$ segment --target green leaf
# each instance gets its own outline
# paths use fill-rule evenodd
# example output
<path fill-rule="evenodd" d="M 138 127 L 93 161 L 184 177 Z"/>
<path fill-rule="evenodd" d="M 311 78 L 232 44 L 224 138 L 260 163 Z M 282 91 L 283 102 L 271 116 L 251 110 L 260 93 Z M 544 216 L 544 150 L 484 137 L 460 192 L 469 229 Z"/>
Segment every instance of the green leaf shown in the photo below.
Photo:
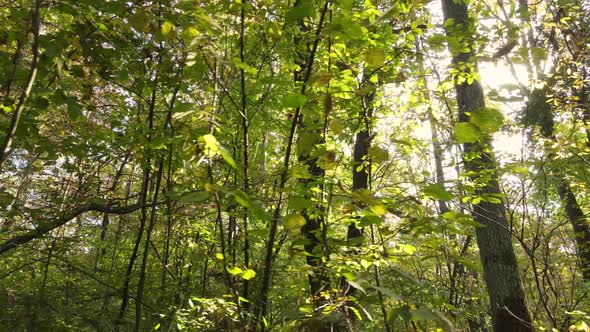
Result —
<path fill-rule="evenodd" d="M 502 125 L 504 121 L 504 117 L 502 113 L 498 110 L 491 108 L 483 108 L 477 110 L 471 114 L 470 122 L 477 126 L 481 131 L 481 132 L 490 134 L 499 130 Z"/>
<path fill-rule="evenodd" d="M 370 49 L 372 50 L 368 50 L 365 54 L 365 60 L 369 66 L 376 67 L 382 66 L 384 64 L 386 56 L 384 50 L 380 49 Z"/>
<path fill-rule="evenodd" d="M 358 309 L 353 306 L 348 306 L 348 310 L 349 308 L 355 315 L 358 320 L 362 320 L 362 316 L 360 315 L 360 311 Z"/>
<path fill-rule="evenodd" d="M 246 63 L 242 62 L 239 58 L 234 58 L 233 61 L 236 68 L 245 70 L 244 71 L 244 72 L 255 75 L 258 73 L 258 70 L 255 68 L 251 66 Z"/>
<path fill-rule="evenodd" d="M 410 312 L 412 317 L 411 319 L 415 321 L 418 320 L 437 320 L 438 317 L 429 310 L 427 309 L 410 309 Z"/>
<path fill-rule="evenodd" d="M 241 274 L 241 278 L 247 280 L 249 280 L 255 277 L 256 276 L 256 272 L 255 271 L 251 269 L 248 269 L 242 272 L 244 273 Z"/>
<path fill-rule="evenodd" d="M 211 134 L 207 134 L 202 136 L 198 140 L 203 143 L 205 148 L 207 151 L 209 156 L 211 156 L 215 155 L 218 151 L 218 142 L 216 138 L 212 135 Z"/>
<path fill-rule="evenodd" d="M 378 291 L 384 295 L 389 297 L 397 301 L 403 301 L 403 297 L 387 288 L 375 286 L 373 286 L 371 287 Z"/>
<path fill-rule="evenodd" d="M 299 179 L 308 179 L 312 177 L 311 173 L 310 173 L 305 165 L 295 165 L 295 166 L 291 168 L 290 172 L 291 176 L 292 176 Z"/>
<path fill-rule="evenodd" d="M 366 292 L 362 286 L 357 282 L 351 280 L 347 280 L 347 284 L 348 283 L 355 288 L 363 292 L 363 293 L 367 293 Z"/>
<path fill-rule="evenodd" d="M 362 217 L 360 223 L 359 221 L 359 226 L 362 227 L 366 227 L 372 225 L 378 225 L 382 223 L 383 221 L 382 217 L 381 217 L 374 215 L 366 215 Z"/>
<path fill-rule="evenodd" d="M 360 261 L 360 265 L 366 269 L 367 269 L 371 266 L 371 262 L 368 261 L 364 259 L 361 259 Z"/>
<path fill-rule="evenodd" d="M 200 137 L 199 140 L 204 146 L 206 152 L 209 157 L 214 157 L 218 152 L 224 160 L 232 167 L 237 170 L 237 165 L 234 160 L 229 151 L 226 150 L 217 140 L 212 134 L 207 134 Z"/>
<path fill-rule="evenodd" d="M 221 156 L 226 162 L 228 164 L 235 169 L 237 169 L 237 165 L 230 153 L 229 151 L 222 147 L 221 148 L 220 146 L 218 151 Z"/>
<path fill-rule="evenodd" d="M 295 108 L 303 106 L 306 102 L 306 97 L 298 93 L 292 93 L 290 94 L 289 94 L 283 98 L 282 103 L 285 107 L 290 108 Z"/>
<path fill-rule="evenodd" d="M 232 275 L 238 275 L 242 273 L 244 271 L 241 268 L 237 267 L 231 267 L 226 270 Z"/>
<path fill-rule="evenodd" d="M 321 142 L 321 136 L 315 131 L 307 130 L 302 132 L 299 136 L 297 140 L 297 149 L 300 155 L 306 155 L 310 154 L 316 145 Z"/>
<path fill-rule="evenodd" d="M 461 144 L 464 143 L 473 143 L 481 138 L 481 132 L 473 124 L 466 122 L 459 122 L 454 127 L 454 131 L 457 142 Z"/>
<path fill-rule="evenodd" d="M 292 214 L 285 217 L 284 217 L 283 221 L 283 225 L 286 229 L 291 230 L 297 230 L 304 226 L 306 223 L 306 221 L 304 217 L 298 214 Z"/>
<path fill-rule="evenodd" d="M 83 116 L 82 107 L 76 100 L 77 99 L 72 97 L 68 97 L 67 96 L 66 101 L 68 108 L 68 114 L 71 120 L 75 120 L 79 119 Z"/>
<path fill-rule="evenodd" d="M 200 35 L 200 31 L 195 27 L 191 27 L 193 26 L 184 28 L 182 34 L 184 38 L 188 41 L 190 41 Z"/>
<path fill-rule="evenodd" d="M 175 29 L 175 27 L 173 23 L 169 21 L 165 21 L 162 25 L 161 28 L 161 32 L 164 37 L 171 37 Z"/>
<path fill-rule="evenodd" d="M 388 160 L 389 158 L 389 154 L 387 150 L 378 146 L 371 146 L 369 149 L 369 156 L 371 160 L 371 162 L 379 164 L 384 162 Z"/>
<path fill-rule="evenodd" d="M 132 15 L 128 18 L 128 20 L 131 26 L 138 31 L 142 32 L 146 29 L 150 21 L 150 17 L 149 16 L 146 12 L 142 11 L 138 11 L 138 12 Z"/>
<path fill-rule="evenodd" d="M 312 201 L 306 198 L 300 197 L 291 197 L 289 200 L 288 206 L 293 209 L 299 211 L 310 207 L 313 205 Z"/>
<path fill-rule="evenodd" d="M 233 193 L 235 201 L 244 207 L 248 208 L 251 207 L 250 197 L 247 194 L 240 190 L 237 190 Z"/>
<path fill-rule="evenodd" d="M 451 193 L 445 190 L 445 189 L 442 185 L 433 183 L 428 185 L 424 187 L 423 191 L 425 195 L 437 200 L 449 201 L 449 200 L 453 199 L 454 195 Z"/>
<path fill-rule="evenodd" d="M 183 195 L 178 199 L 178 203 L 183 204 L 192 203 L 196 203 L 205 201 L 210 198 L 210 193 L 205 191 L 199 191 L 201 192 L 196 192 L 188 193 Z"/>
<path fill-rule="evenodd" d="M 315 15 L 315 0 L 300 0 L 297 5 L 290 10 L 289 11 L 286 16 L 287 23 L 294 23 L 299 20 L 306 17 L 310 17 Z"/>
<path fill-rule="evenodd" d="M 378 204 L 372 205 L 370 207 L 371 212 L 372 212 L 378 216 L 382 216 L 386 214 L 387 213 L 387 209 L 385 205 L 381 203 L 376 203 Z"/>

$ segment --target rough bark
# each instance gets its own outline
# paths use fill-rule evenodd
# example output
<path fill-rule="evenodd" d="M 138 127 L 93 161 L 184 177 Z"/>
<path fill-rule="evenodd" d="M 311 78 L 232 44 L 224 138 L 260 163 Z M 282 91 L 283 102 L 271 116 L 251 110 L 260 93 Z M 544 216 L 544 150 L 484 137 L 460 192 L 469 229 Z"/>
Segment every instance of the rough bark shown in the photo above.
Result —
<path fill-rule="evenodd" d="M 511 234 L 506 215 L 504 203 L 494 203 L 483 201 L 478 204 L 473 205 L 473 219 L 482 225 L 476 229 L 477 240 L 486 283 L 490 300 L 492 321 L 494 330 L 498 332 L 519 331 L 533 331 L 524 291 L 511 239 Z M 465 143 L 463 160 L 466 170 L 471 173 L 473 182 L 481 182 L 481 175 L 485 174 L 486 182 L 481 189 L 476 190 L 475 195 L 496 195 L 500 193 L 495 158 L 490 151 L 491 139 L 485 137 L 475 143 Z M 447 28 L 447 35 L 451 38 L 461 39 L 473 48 L 472 36 L 474 32 L 473 24 L 468 15 L 468 8 L 466 4 L 452 0 L 442 0 L 442 4 L 445 21 L 453 18 L 454 24 Z M 471 84 L 464 82 L 456 84 L 456 96 L 459 112 L 459 121 L 464 122 L 469 121 L 468 114 L 485 107 L 484 97 L 482 88 L 478 81 L 474 80 Z M 460 69 L 462 64 L 467 64 L 472 61 L 473 52 L 464 53 L 451 48 L 451 52 L 453 56 L 453 65 Z"/>

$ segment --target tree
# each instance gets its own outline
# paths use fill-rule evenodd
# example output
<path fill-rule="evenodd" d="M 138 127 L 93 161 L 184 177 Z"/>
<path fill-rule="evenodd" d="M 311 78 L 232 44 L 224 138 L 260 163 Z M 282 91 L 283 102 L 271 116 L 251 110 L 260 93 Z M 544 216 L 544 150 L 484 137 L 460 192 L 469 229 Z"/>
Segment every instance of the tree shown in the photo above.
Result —
<path fill-rule="evenodd" d="M 474 139 L 463 139 L 464 154 L 463 159 L 465 168 L 475 185 L 474 193 L 479 199 L 479 203 L 473 203 L 473 218 L 482 225 L 476 229 L 477 240 L 490 300 L 494 331 L 534 331 L 527 306 L 525 295 L 512 242 L 511 229 L 507 221 L 505 208 L 501 200 L 495 159 L 491 150 L 491 144 L 485 121 L 479 121 L 475 119 L 491 119 L 492 123 L 498 120 L 493 118 L 495 110 L 486 109 L 483 91 L 477 78 L 476 65 L 473 59 L 474 43 L 470 40 L 475 32 L 474 20 L 468 16 L 468 5 L 450 0 L 442 0 L 447 35 L 452 39 L 450 50 L 453 56 L 453 65 L 456 72 L 454 76 L 457 102 L 459 122 L 455 128 L 457 136 L 461 137 L 467 131 L 481 132 L 481 136 Z M 480 127 L 475 127 L 472 123 Z"/>

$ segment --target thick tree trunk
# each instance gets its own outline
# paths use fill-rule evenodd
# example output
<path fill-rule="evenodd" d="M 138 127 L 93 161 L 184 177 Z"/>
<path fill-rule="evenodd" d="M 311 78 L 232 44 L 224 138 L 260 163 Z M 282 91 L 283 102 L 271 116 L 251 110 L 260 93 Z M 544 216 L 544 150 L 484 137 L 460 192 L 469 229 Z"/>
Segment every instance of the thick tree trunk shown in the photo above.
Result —
<path fill-rule="evenodd" d="M 365 163 L 370 146 L 370 135 L 367 129 L 364 128 L 356 134 L 353 155 L 353 165 L 352 169 L 353 191 L 362 190 L 368 190 L 368 179 L 369 177 L 368 170 Z M 357 228 L 356 223 L 351 223 L 348 227 L 347 240 L 353 240 L 363 236 L 363 228 Z"/>
<path fill-rule="evenodd" d="M 366 99 L 363 103 L 368 110 L 362 110 L 360 128 L 356 135 L 353 150 L 352 178 L 353 182 L 352 189 L 355 191 L 369 190 L 370 165 L 368 163 L 369 151 L 371 144 L 370 123 L 369 123 L 372 113 L 373 93 L 366 96 Z M 359 244 L 354 242 L 360 241 L 364 234 L 364 229 L 357 227 L 357 223 L 350 223 L 348 227 L 347 236 L 347 241 L 353 243 L 354 246 Z M 348 283 L 343 283 L 344 290 L 344 294 L 350 296 L 354 296 L 356 292 L 356 288 Z M 361 204 L 360 208 L 364 207 Z"/>
<path fill-rule="evenodd" d="M 504 203 L 494 203 L 483 201 L 473 206 L 473 219 L 483 226 L 476 229 L 477 241 L 491 305 L 491 312 L 494 331 L 498 332 L 521 331 L 534 331 L 527 308 L 525 295 L 512 244 L 510 228 L 507 221 Z M 485 174 L 486 182 L 483 188 L 477 190 L 475 195 L 496 195 L 500 193 L 496 169 L 496 162 L 491 150 L 489 138 L 484 138 L 477 143 L 464 143 L 464 164 L 467 171 L 480 175 Z M 452 38 L 463 39 L 472 49 L 474 44 L 470 40 L 473 36 L 474 28 L 468 16 L 468 8 L 466 4 L 452 0 L 442 0 L 442 4 L 445 21 L 453 19 L 454 23 L 451 27 L 447 27 L 447 35 Z M 464 122 L 469 121 L 468 114 L 485 107 L 483 91 L 478 81 L 474 80 L 471 85 L 466 82 L 456 84 L 456 95 L 459 112 L 459 121 Z M 471 61 L 472 52 L 465 53 L 450 47 L 453 58 L 453 64 L 460 68 Z M 481 182 L 477 175 L 471 178 L 476 182 Z M 461 46 L 465 43 L 456 43 Z"/>

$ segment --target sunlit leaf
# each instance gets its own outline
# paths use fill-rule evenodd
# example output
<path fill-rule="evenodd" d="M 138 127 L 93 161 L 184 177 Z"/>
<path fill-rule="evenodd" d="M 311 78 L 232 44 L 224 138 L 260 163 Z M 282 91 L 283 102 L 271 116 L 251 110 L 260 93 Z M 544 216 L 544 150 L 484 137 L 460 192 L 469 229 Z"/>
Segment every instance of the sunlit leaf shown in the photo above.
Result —
<path fill-rule="evenodd" d="M 256 272 L 255 271 L 251 269 L 248 269 L 242 272 L 244 273 L 241 274 L 241 278 L 247 280 L 249 280 L 255 277 L 256 276 Z"/>
<path fill-rule="evenodd" d="M 477 126 L 483 133 L 492 133 L 497 131 L 502 125 L 504 120 L 504 116 L 499 110 L 491 108 L 484 108 L 476 110 L 472 113 L 470 118 L 470 122 Z"/>
<path fill-rule="evenodd" d="M 443 186 L 439 184 L 434 183 L 426 186 L 423 189 L 424 194 L 436 200 L 439 200 L 448 201 L 454 198 L 454 195 L 446 190 Z"/>
<path fill-rule="evenodd" d="M 162 35 L 166 37 L 171 37 L 175 29 L 175 27 L 173 23 L 169 21 L 164 21 L 166 22 L 162 23 L 161 30 Z"/>
<path fill-rule="evenodd" d="M 461 122 L 454 125 L 456 126 L 454 128 L 455 137 L 458 143 L 473 143 L 481 138 L 481 132 L 473 124 L 465 122 Z"/>
<path fill-rule="evenodd" d="M 291 230 L 297 230 L 304 226 L 306 222 L 305 218 L 302 216 L 298 214 L 292 214 L 283 218 L 283 225 L 286 229 Z"/>
<path fill-rule="evenodd" d="M 210 193 L 206 191 L 201 191 L 199 192 L 194 192 L 185 194 L 181 196 L 178 200 L 178 202 L 182 204 L 193 203 L 201 202 L 205 201 L 210 198 Z"/>
<path fill-rule="evenodd" d="M 284 97 L 282 101 L 284 106 L 290 108 L 295 108 L 303 106 L 306 102 L 306 97 L 298 93 L 293 93 Z"/>

